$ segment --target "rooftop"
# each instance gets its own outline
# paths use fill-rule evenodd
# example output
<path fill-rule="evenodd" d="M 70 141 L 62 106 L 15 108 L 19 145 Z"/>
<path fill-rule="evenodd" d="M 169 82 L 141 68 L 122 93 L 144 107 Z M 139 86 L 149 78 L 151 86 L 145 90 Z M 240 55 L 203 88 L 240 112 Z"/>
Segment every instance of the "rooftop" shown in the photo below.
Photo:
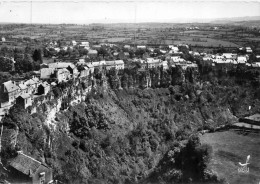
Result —
<path fill-rule="evenodd" d="M 63 62 L 58 62 L 54 63 L 50 63 L 48 64 L 49 68 L 59 68 L 57 69 L 62 68 L 67 68 L 69 65 L 71 68 L 75 68 L 75 65 L 73 63 Z"/>
<path fill-rule="evenodd" d="M 31 96 L 27 93 L 20 95 L 23 99 L 31 98 L 29 97 Z"/>
<path fill-rule="evenodd" d="M 5 87 L 7 91 L 7 92 L 11 92 L 19 89 L 19 88 L 15 83 L 14 81 L 6 81 L 8 82 L 4 82 L 3 84 Z"/>
<path fill-rule="evenodd" d="M 21 172 L 27 175 L 32 176 L 34 175 L 40 166 L 41 164 L 42 163 L 29 156 L 22 153 L 20 153 L 11 161 L 10 166 L 11 166 Z"/>

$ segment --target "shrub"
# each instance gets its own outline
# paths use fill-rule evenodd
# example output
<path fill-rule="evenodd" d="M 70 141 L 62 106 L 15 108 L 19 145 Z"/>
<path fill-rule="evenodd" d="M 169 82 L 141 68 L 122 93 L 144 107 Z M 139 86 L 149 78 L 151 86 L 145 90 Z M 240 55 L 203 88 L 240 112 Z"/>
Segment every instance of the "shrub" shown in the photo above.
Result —
<path fill-rule="evenodd" d="M 84 140 L 80 140 L 79 148 L 85 152 L 87 151 L 86 141 Z"/>
<path fill-rule="evenodd" d="M 78 149 L 80 144 L 81 143 L 77 140 L 75 140 L 72 142 L 72 146 L 76 149 Z"/>

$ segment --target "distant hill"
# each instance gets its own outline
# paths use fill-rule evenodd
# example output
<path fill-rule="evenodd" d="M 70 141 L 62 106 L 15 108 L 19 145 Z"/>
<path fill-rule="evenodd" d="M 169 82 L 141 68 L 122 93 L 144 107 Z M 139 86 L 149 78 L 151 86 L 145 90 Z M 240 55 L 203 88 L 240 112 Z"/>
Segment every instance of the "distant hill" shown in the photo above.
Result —
<path fill-rule="evenodd" d="M 222 18 L 216 19 L 211 21 L 210 23 L 214 23 L 223 24 L 235 22 L 242 22 L 255 21 L 260 22 L 260 16 L 248 16 L 244 17 L 240 17 L 226 18 Z"/>
<path fill-rule="evenodd" d="M 184 19 L 186 18 L 178 19 L 162 20 L 147 22 L 127 23 L 108 23 L 110 24 L 102 23 L 99 24 L 95 23 L 89 25 L 94 26 L 95 26 L 99 25 L 115 27 L 137 27 L 135 26 L 142 27 L 158 27 L 169 26 L 169 24 L 171 24 L 175 26 L 181 25 L 192 24 L 197 24 L 195 25 L 202 24 L 229 24 L 234 25 L 249 26 L 247 27 L 253 26 L 260 27 L 260 16 L 248 16 L 244 17 L 240 17 L 226 18 L 208 19 L 210 18 L 200 19 L 196 18 L 190 19 Z"/>
<path fill-rule="evenodd" d="M 111 23 L 102 23 L 102 21 L 97 19 L 98 20 L 93 20 L 93 23 L 87 23 L 83 25 L 96 26 L 100 26 L 125 27 L 132 27 L 137 25 L 141 27 L 146 27 L 153 26 L 151 27 L 158 26 L 156 27 L 165 26 L 170 24 L 174 25 L 179 24 L 177 25 L 184 24 L 228 24 L 246 26 L 253 26 L 260 27 L 260 16 L 244 16 L 246 17 L 241 17 L 221 18 L 214 18 L 216 19 L 208 18 L 177 18 L 161 20 L 153 20 L 145 22 L 138 22 L 134 23 L 130 21 L 131 22 L 123 22 L 120 19 L 111 21 Z M 0 24 L 28 24 L 26 23 L 22 23 L 0 22 Z M 74 24 L 68 23 L 64 25 L 72 25 Z M 33 23 L 36 24 L 42 24 L 40 23 Z M 52 24 L 55 25 L 61 25 L 59 24 Z M 41 25 L 45 25 L 47 24 L 43 24 Z M 75 25 L 79 25 L 81 24 L 77 24 Z"/>

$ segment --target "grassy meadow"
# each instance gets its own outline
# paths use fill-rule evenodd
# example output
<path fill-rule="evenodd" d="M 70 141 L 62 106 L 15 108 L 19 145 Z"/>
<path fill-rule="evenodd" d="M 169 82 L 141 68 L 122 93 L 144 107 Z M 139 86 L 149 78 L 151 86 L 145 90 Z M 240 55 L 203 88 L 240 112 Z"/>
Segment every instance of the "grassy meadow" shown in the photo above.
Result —
<path fill-rule="evenodd" d="M 244 135 L 231 131 L 225 131 L 223 132 L 218 132 L 205 134 L 201 136 L 202 143 L 210 144 L 213 148 L 213 157 L 210 162 L 209 167 L 218 173 L 219 177 L 226 178 L 229 184 L 259 184 L 260 180 L 260 134 L 250 134 Z M 249 173 L 238 173 L 239 162 L 245 163 L 248 155 L 252 156 L 250 157 L 248 168 L 249 166 Z"/>

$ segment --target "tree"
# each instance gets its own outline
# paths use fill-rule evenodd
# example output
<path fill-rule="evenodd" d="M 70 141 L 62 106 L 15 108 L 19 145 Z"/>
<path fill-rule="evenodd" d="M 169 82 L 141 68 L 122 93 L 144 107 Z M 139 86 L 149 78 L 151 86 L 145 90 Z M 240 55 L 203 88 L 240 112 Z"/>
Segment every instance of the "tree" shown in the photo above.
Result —
<path fill-rule="evenodd" d="M 77 58 L 79 55 L 79 51 L 76 49 L 74 49 L 71 54 L 72 59 L 73 58 Z"/>
<path fill-rule="evenodd" d="M 109 55 L 107 50 L 103 47 L 101 47 L 98 51 L 98 55 L 102 55 L 104 57 Z"/>
<path fill-rule="evenodd" d="M 28 54 L 32 54 L 32 48 L 30 46 L 26 46 L 25 49 L 25 53 Z"/>
<path fill-rule="evenodd" d="M 154 48 L 154 52 L 157 56 L 161 55 L 160 49 L 156 48 L 155 50 Z"/>
<path fill-rule="evenodd" d="M 191 135 L 184 149 L 183 148 L 178 156 L 177 155 L 176 161 L 177 167 L 182 169 L 183 175 L 184 178 L 189 179 L 187 178 L 192 178 L 196 180 L 200 180 L 203 179 L 205 170 L 208 163 L 212 155 L 212 147 L 209 145 L 203 144 L 202 146 L 200 143 L 199 137 L 196 135 Z"/>
<path fill-rule="evenodd" d="M 41 49 L 35 49 L 35 50 L 33 54 L 33 60 L 36 61 L 40 61 L 41 64 L 42 62 L 42 53 Z"/>
<path fill-rule="evenodd" d="M 35 62 L 34 63 L 30 55 L 29 54 L 25 54 L 24 59 L 18 58 L 20 59 L 17 59 L 15 64 L 15 68 L 17 72 L 22 73 L 29 72 L 36 69 L 36 70 L 39 69 L 39 61 Z"/>
<path fill-rule="evenodd" d="M 252 63 L 257 62 L 257 59 L 254 53 L 252 53 L 249 57 L 249 61 L 247 62 Z"/>
<path fill-rule="evenodd" d="M 0 57 L 0 64 L 1 68 L 0 66 L 0 71 L 4 72 L 8 72 L 12 71 L 13 67 L 13 61 L 10 59 L 4 57 Z"/>
<path fill-rule="evenodd" d="M 0 72 L 0 84 L 1 84 L 9 80 L 11 80 L 12 76 L 11 74 L 3 72 L 4 73 Z"/>
<path fill-rule="evenodd" d="M 142 57 L 145 52 L 145 50 L 143 49 L 138 49 L 135 51 L 135 55 L 139 57 Z"/>
<path fill-rule="evenodd" d="M 80 48 L 79 51 L 80 56 L 83 56 L 88 54 L 88 50 L 87 50 L 84 48 Z"/>
<path fill-rule="evenodd" d="M 132 59 L 134 56 L 134 51 L 133 50 L 129 50 L 129 57 Z"/>

